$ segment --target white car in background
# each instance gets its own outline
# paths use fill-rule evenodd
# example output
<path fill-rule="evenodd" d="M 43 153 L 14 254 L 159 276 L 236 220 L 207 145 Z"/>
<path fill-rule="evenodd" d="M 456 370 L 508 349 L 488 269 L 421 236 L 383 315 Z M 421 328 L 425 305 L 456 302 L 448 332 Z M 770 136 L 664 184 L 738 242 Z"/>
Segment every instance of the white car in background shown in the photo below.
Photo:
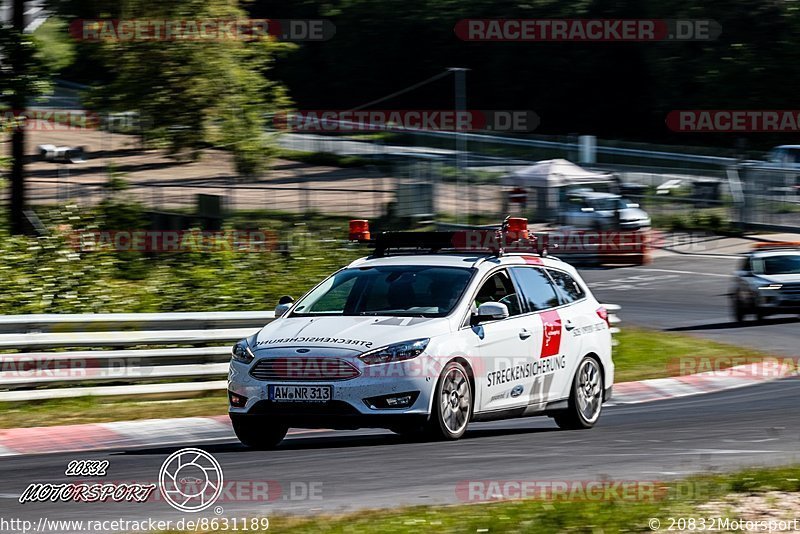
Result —
<path fill-rule="evenodd" d="M 576 191 L 567 194 L 566 201 L 559 214 L 559 222 L 563 225 L 580 229 L 597 230 L 613 230 L 632 231 L 649 229 L 651 225 L 651 220 L 647 213 L 640 208 L 639 204 L 633 203 L 618 195 L 604 192 L 588 191 Z"/>
<path fill-rule="evenodd" d="M 290 427 L 348 429 L 379 426 L 404 434 L 424 434 L 441 439 L 461 438 L 470 422 L 536 415 L 551 416 L 562 429 L 592 428 L 600 416 L 603 402 L 610 398 L 615 375 L 608 315 L 573 267 L 555 258 L 528 253 L 474 252 L 434 245 L 453 236 L 446 233 L 406 233 L 396 239 L 386 235 L 372 256 L 357 260 L 323 281 L 295 303 L 282 303 L 282 316 L 234 346 L 229 377 L 229 413 L 237 436 L 247 446 L 267 449 L 280 443 Z"/>

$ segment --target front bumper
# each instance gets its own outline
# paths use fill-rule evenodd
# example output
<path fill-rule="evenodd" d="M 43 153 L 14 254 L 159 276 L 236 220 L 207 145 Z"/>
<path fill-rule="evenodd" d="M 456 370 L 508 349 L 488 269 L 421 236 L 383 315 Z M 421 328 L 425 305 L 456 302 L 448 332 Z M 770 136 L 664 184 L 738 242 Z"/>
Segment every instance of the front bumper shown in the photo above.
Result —
<path fill-rule="evenodd" d="M 429 418 L 428 414 L 404 410 L 381 411 L 374 413 L 362 413 L 350 403 L 342 400 L 334 400 L 324 403 L 277 403 L 267 400 L 259 400 L 245 414 L 231 408 L 228 415 L 233 419 L 260 419 L 269 420 L 271 424 L 281 424 L 296 428 L 321 428 L 336 429 L 383 428 L 422 426 Z"/>
<path fill-rule="evenodd" d="M 787 292 L 779 290 L 760 290 L 758 296 L 758 303 L 759 307 L 776 311 L 780 310 L 789 312 L 800 311 L 800 294 L 793 292 Z"/>
<path fill-rule="evenodd" d="M 424 376 L 414 376 L 412 363 L 404 373 L 402 364 L 394 364 L 396 372 L 380 373 L 381 365 L 365 366 L 359 361 L 361 375 L 353 379 L 334 381 L 260 380 L 250 375 L 249 371 L 253 364 L 246 364 L 232 360 L 229 375 L 228 393 L 247 398 L 246 402 L 240 408 L 229 404 L 230 417 L 258 417 L 276 420 L 296 428 L 334 428 L 349 429 L 365 427 L 389 428 L 403 422 L 428 420 L 432 390 L 435 378 Z M 301 384 L 305 386 L 330 386 L 332 391 L 331 400 L 323 402 L 276 402 L 269 399 L 269 385 Z M 374 408 L 367 399 L 411 392 L 416 397 L 410 406 L 401 408 Z"/>

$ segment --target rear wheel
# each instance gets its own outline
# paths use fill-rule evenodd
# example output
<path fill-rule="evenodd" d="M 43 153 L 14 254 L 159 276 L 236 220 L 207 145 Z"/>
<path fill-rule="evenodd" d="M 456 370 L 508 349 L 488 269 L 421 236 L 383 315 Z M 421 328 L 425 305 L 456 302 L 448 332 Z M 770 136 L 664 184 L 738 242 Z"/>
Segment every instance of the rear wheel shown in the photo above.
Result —
<path fill-rule="evenodd" d="M 459 362 L 450 362 L 444 369 L 438 382 L 434 398 L 433 409 L 428 426 L 430 436 L 439 439 L 454 440 L 459 439 L 465 432 L 472 414 L 472 391 L 467 371 Z"/>
<path fill-rule="evenodd" d="M 284 438 L 288 431 L 288 426 L 284 425 L 276 424 L 266 418 L 248 416 L 240 417 L 231 417 L 234 431 L 237 437 L 246 447 L 261 450 L 266 450 L 275 448 Z"/>
<path fill-rule="evenodd" d="M 554 420 L 561 429 L 585 429 L 593 427 L 599 418 L 601 413 L 604 388 L 604 383 L 599 364 L 593 357 L 587 356 L 582 360 L 574 377 L 572 389 L 568 402 L 567 410 L 554 414 Z"/>

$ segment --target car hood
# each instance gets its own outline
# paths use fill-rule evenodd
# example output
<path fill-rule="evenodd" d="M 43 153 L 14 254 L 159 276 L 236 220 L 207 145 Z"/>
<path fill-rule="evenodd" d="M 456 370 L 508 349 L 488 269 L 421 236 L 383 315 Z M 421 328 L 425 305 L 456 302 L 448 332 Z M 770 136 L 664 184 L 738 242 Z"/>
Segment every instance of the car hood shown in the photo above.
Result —
<path fill-rule="evenodd" d="M 267 325 L 252 338 L 248 339 L 254 351 L 271 348 L 285 347 L 332 348 L 348 350 L 359 353 L 394 343 L 422 338 L 427 338 L 450 331 L 449 321 L 445 318 L 351 316 L 339 317 L 292 317 L 278 319 Z"/>
<path fill-rule="evenodd" d="M 783 274 L 781 275 L 758 275 L 758 279 L 773 284 L 783 284 L 800 283 L 800 274 Z"/>
<path fill-rule="evenodd" d="M 626 208 L 620 210 L 620 220 L 643 220 L 649 218 L 646 212 L 637 208 Z M 594 212 L 603 217 L 614 217 L 615 213 L 613 210 L 601 210 L 601 211 Z"/>
<path fill-rule="evenodd" d="M 628 208 L 620 210 L 620 218 L 623 220 L 643 220 L 648 218 L 648 214 L 644 211 L 638 208 Z"/>

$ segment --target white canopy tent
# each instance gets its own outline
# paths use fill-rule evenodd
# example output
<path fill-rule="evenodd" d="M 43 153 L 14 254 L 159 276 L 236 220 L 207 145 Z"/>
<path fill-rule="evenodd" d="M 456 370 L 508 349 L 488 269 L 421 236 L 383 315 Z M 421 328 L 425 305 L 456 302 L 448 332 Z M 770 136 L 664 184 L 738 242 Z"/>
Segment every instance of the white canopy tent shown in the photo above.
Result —
<path fill-rule="evenodd" d="M 505 176 L 501 180 L 502 185 L 509 188 L 526 190 L 528 197 L 535 202 L 529 202 L 535 210 L 537 219 L 546 220 L 555 219 L 563 193 L 567 188 L 588 187 L 603 184 L 607 189 L 607 184 L 613 183 L 615 179 L 612 174 L 592 171 L 583 168 L 569 161 L 562 159 L 553 159 L 541 161 L 529 166 L 517 170 Z"/>

